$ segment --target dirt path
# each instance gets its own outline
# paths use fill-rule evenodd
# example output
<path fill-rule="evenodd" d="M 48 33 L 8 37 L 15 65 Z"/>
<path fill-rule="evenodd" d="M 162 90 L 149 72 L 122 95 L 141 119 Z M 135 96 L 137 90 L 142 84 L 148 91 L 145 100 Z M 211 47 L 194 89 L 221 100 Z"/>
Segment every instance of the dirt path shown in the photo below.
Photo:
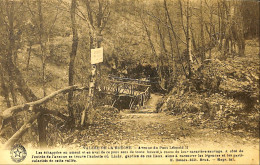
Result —
<path fill-rule="evenodd" d="M 119 115 L 119 119 L 111 122 L 110 124 L 106 124 L 102 126 L 93 126 L 89 129 L 81 133 L 82 138 L 81 145 L 122 145 L 124 146 L 129 145 L 133 146 L 146 145 L 183 145 L 192 146 L 196 148 L 203 148 L 211 146 L 222 148 L 234 148 L 232 147 L 241 148 L 246 147 L 250 149 L 250 151 L 255 152 L 259 150 L 259 140 L 256 138 L 248 137 L 245 135 L 239 136 L 219 130 L 215 130 L 210 128 L 202 128 L 190 125 L 182 116 L 167 115 L 166 113 L 154 113 L 155 111 L 156 103 L 160 100 L 161 96 L 156 95 L 152 95 L 152 97 L 145 108 L 136 113 L 132 113 L 128 111 L 121 111 Z"/>
<path fill-rule="evenodd" d="M 161 95 L 155 94 L 151 94 L 151 98 L 147 101 L 148 102 L 144 104 L 146 105 L 140 109 L 140 112 L 147 113 L 152 113 L 156 112 L 156 108 L 158 101 L 160 101 L 162 97 Z"/>

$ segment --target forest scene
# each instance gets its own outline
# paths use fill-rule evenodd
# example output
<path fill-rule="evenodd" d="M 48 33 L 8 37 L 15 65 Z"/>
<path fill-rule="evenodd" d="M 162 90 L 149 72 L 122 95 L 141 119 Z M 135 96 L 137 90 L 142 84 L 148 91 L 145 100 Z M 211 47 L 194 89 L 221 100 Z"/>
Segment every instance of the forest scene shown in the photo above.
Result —
<path fill-rule="evenodd" d="M 178 143 L 187 144 L 208 141 L 221 144 L 227 143 L 249 145 L 259 145 L 259 40 L 259 2 L 255 0 L 133 0 L 0 0 L 0 142 L 6 149 L 17 143 L 36 148 L 48 148 L 64 146 L 75 148 L 84 145 L 122 145 Z M 91 64 L 91 51 L 100 47 L 103 51 L 103 62 Z"/>

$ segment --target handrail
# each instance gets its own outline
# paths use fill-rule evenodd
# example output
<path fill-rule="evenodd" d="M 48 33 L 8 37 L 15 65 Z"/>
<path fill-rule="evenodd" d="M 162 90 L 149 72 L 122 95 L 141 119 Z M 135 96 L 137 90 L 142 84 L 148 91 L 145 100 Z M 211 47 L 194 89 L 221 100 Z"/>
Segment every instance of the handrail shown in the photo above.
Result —
<path fill-rule="evenodd" d="M 152 85 L 142 84 L 135 83 L 127 82 L 117 81 L 111 80 L 107 80 L 114 83 L 118 83 L 127 84 L 133 85 L 144 86 L 149 87 Z"/>
<path fill-rule="evenodd" d="M 0 115 L 0 119 L 1 118 L 4 120 L 9 118 L 13 116 L 13 114 L 23 110 L 28 110 L 26 109 L 32 110 L 34 106 L 36 106 L 45 103 L 57 95 L 62 93 L 66 93 L 70 91 L 70 90 L 74 90 L 78 88 L 78 86 L 74 85 L 76 86 L 70 86 L 59 90 L 52 93 L 51 94 L 40 99 L 32 102 L 25 103 L 20 105 L 14 106 L 4 110 Z"/>
<path fill-rule="evenodd" d="M 123 80 L 135 81 L 141 83 L 151 83 L 151 81 L 149 80 L 145 80 L 135 79 L 122 77 L 118 77 L 109 75 L 108 78 L 112 79 Z"/>
<path fill-rule="evenodd" d="M 89 89 L 86 87 L 79 88 L 79 87 L 75 85 L 73 86 L 69 86 L 65 88 L 58 90 L 52 93 L 51 94 L 40 99 L 35 101 L 23 104 L 17 106 L 11 107 L 3 111 L 0 115 L 0 122 L 1 120 L 0 127 L 0 131 L 3 125 L 3 121 L 8 119 L 14 115 L 16 113 L 25 110 L 29 110 L 33 111 L 33 109 L 35 106 L 37 107 L 35 112 L 28 121 L 24 123 L 22 127 L 21 126 L 17 132 L 10 138 L 9 139 L 4 145 L 4 148 L 10 148 L 32 125 L 35 120 L 43 113 L 46 113 L 54 115 L 60 117 L 65 118 L 68 116 L 61 115 L 63 114 L 56 112 L 48 110 L 41 109 L 43 108 L 38 109 L 38 106 L 47 102 L 54 98 L 56 96 L 60 94 L 64 94 L 74 90 L 80 90 Z"/>

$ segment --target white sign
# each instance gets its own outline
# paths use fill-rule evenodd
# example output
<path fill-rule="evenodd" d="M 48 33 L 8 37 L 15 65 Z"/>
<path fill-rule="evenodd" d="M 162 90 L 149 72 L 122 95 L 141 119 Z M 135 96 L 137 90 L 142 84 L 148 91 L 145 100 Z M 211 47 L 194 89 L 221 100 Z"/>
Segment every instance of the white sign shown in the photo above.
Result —
<path fill-rule="evenodd" d="M 103 47 L 100 48 L 92 49 L 91 50 L 91 64 L 97 64 L 98 63 L 103 62 Z"/>

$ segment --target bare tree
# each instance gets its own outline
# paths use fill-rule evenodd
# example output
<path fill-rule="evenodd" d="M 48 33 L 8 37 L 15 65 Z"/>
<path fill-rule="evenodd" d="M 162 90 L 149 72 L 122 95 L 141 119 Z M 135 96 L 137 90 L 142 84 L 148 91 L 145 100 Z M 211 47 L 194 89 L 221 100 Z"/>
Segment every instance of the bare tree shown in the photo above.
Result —
<path fill-rule="evenodd" d="M 205 44 L 204 29 L 204 18 L 203 14 L 204 16 L 203 9 L 204 9 L 203 6 L 203 0 L 200 0 L 200 28 L 201 32 L 200 30 L 201 40 L 200 38 L 201 44 L 201 52 L 200 50 L 201 54 L 201 61 L 204 61 L 205 59 Z"/>
<path fill-rule="evenodd" d="M 100 48 L 101 47 L 102 37 L 102 32 L 106 26 L 107 23 L 109 19 L 110 13 L 110 8 L 109 6 L 110 4 L 108 0 L 99 0 L 95 2 L 88 0 L 82 0 L 82 1 L 85 6 L 87 12 L 87 16 L 85 16 L 88 27 L 90 31 L 89 33 L 90 35 L 90 49 Z M 88 110 L 88 120 L 89 124 L 93 124 L 93 104 L 94 92 L 96 81 L 97 64 L 92 64 L 92 66 L 91 70 L 92 76 L 90 81 L 89 90 L 88 101 L 87 105 L 82 114 L 81 125 L 84 125 L 85 121 L 85 116 L 87 108 Z"/>
<path fill-rule="evenodd" d="M 76 0 L 72 0 L 71 3 L 70 16 L 71 14 L 71 24 L 73 36 L 72 49 L 70 54 L 69 71 L 69 86 L 75 85 L 74 84 L 74 64 L 75 58 L 77 54 L 78 42 L 78 34 L 76 20 L 76 10 L 77 2 Z M 73 106 L 72 108 L 73 101 L 72 103 L 73 97 L 73 91 L 70 91 L 68 94 L 68 109 L 71 122 L 71 125 L 75 125 L 74 124 Z"/>
<path fill-rule="evenodd" d="M 44 23 L 42 9 L 42 4 L 41 0 L 37 0 L 38 13 L 39 27 L 38 32 L 39 38 L 39 42 L 41 50 L 41 54 L 42 70 L 42 76 L 43 86 L 42 84 L 43 92 L 43 96 L 46 96 L 46 88 L 45 90 L 46 82 L 46 72 L 45 74 L 46 66 L 46 48 L 43 42 L 44 42 L 43 36 L 44 37 L 45 37 L 44 30 Z"/>

